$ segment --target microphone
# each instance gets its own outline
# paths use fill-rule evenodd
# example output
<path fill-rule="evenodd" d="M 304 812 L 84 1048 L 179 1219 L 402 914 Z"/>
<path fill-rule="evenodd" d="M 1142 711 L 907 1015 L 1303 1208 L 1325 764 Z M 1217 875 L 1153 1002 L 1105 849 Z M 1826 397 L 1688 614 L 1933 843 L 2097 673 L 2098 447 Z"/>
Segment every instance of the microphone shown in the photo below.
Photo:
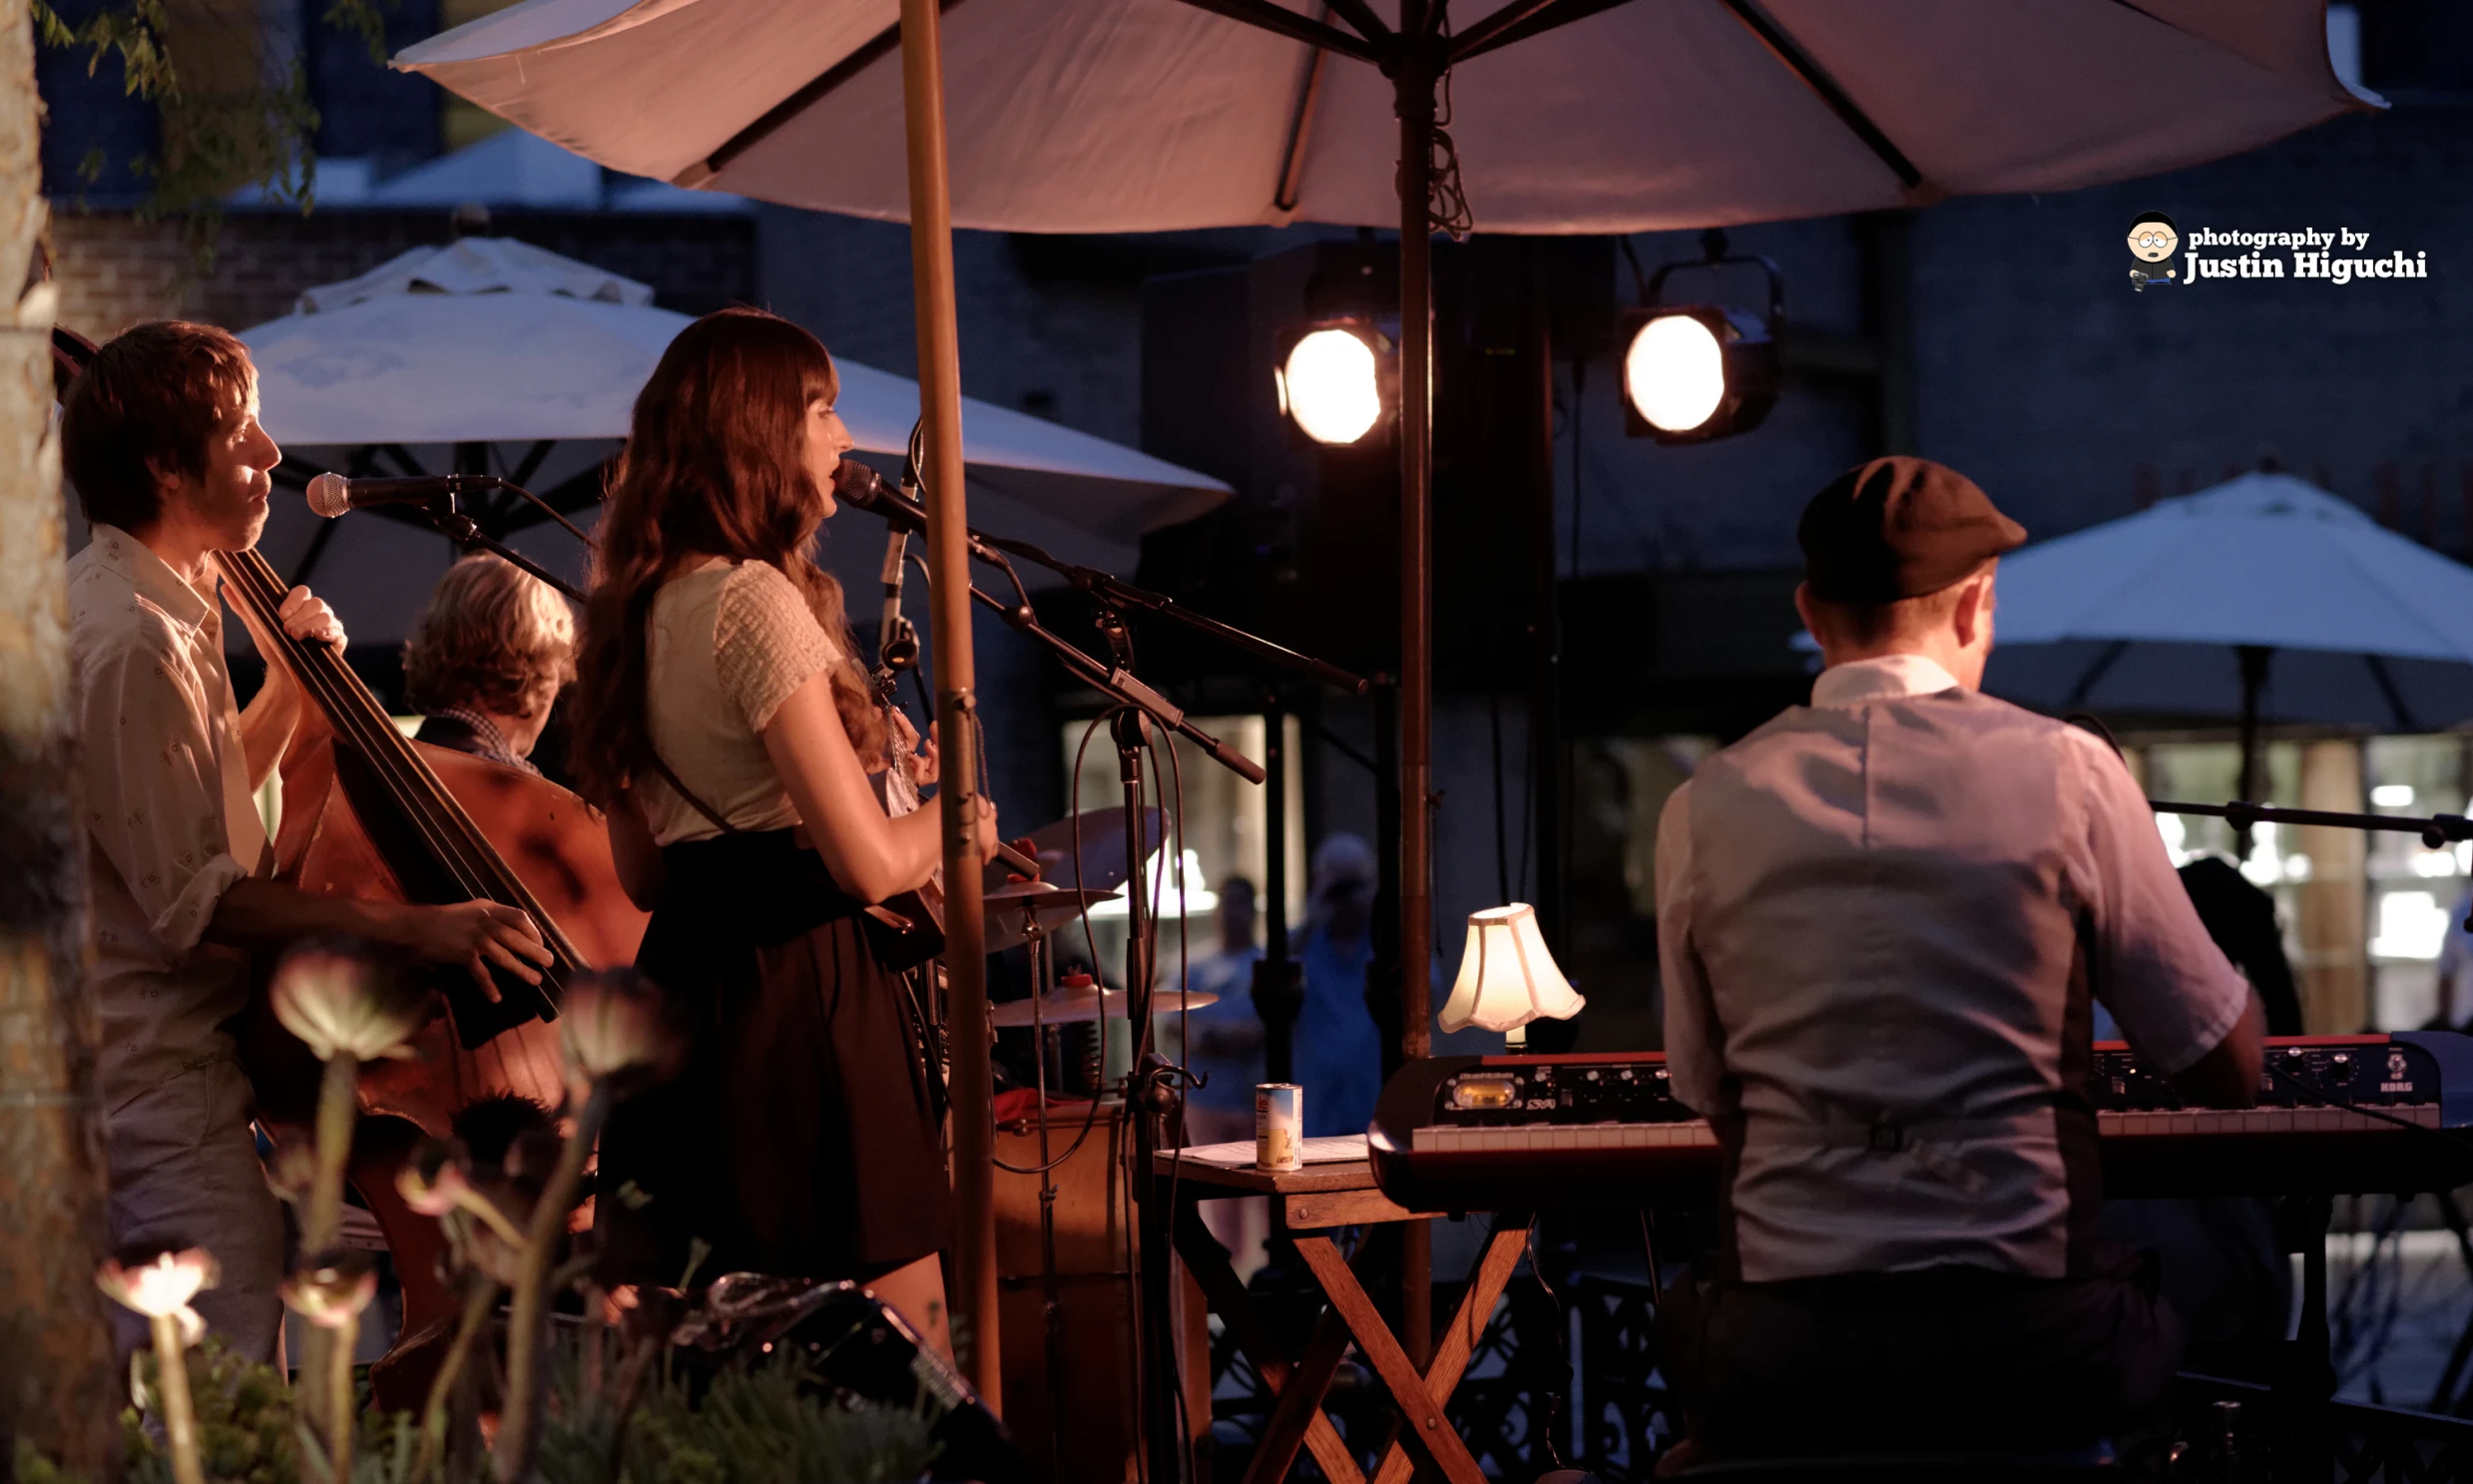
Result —
<path fill-rule="evenodd" d="M 332 519 L 352 510 L 392 504 L 423 504 L 438 498 L 508 487 L 501 477 L 482 474 L 456 474 L 406 477 L 350 478 L 330 471 L 315 476 L 306 484 L 306 501 L 313 514 Z"/>
<path fill-rule="evenodd" d="M 905 534 L 926 531 L 925 512 L 916 501 L 886 485 L 880 475 L 868 465 L 845 458 L 837 467 L 832 480 L 834 497 L 841 502 L 884 519 L 897 531 Z"/>

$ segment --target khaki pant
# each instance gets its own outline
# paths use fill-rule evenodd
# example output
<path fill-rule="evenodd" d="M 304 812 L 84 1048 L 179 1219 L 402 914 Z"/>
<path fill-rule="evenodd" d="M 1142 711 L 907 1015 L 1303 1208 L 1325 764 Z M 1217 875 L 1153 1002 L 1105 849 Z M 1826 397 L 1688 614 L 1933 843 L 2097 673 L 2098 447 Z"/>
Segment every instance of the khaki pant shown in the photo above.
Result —
<path fill-rule="evenodd" d="M 106 1120 L 110 1175 L 109 1219 L 113 1248 L 124 1257 L 166 1247 L 203 1246 L 216 1256 L 222 1273 L 218 1285 L 200 1293 L 193 1305 L 233 1352 L 254 1360 L 273 1362 L 280 1327 L 283 1227 L 279 1207 L 267 1184 L 251 1132 L 254 1107 L 250 1084 L 236 1061 L 221 1057 L 185 1071 L 113 1108 Z M 151 1341 L 147 1319 L 114 1305 L 115 1337 L 123 1356 Z"/>

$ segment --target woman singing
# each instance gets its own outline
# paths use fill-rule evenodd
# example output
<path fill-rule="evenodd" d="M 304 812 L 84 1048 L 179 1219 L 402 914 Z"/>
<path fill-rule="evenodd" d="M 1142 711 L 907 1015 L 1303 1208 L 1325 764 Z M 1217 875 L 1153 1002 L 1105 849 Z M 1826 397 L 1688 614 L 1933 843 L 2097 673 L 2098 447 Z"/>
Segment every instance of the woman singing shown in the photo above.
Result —
<path fill-rule="evenodd" d="M 826 349 L 805 330 L 769 314 L 734 308 L 701 318 L 673 341 L 640 396 L 603 523 L 576 684 L 576 768 L 585 792 L 605 804 L 628 891 L 654 913 L 637 965 L 693 1009 L 699 1032 L 686 1076 L 623 1107 L 603 1138 L 597 1224 L 622 1278 L 678 1284 L 694 1239 L 711 1244 L 698 1280 L 740 1269 L 864 1281 L 941 1349 L 949 1348 L 938 1249 L 948 1241 L 948 1184 L 916 1011 L 871 947 L 864 907 L 926 883 L 939 861 L 941 808 L 887 818 L 861 760 L 884 756 L 883 725 L 848 647 L 840 588 L 806 556 L 822 521 L 834 512 L 830 478 L 852 440 L 833 410 L 839 381 Z M 983 856 L 996 841 L 992 806 L 976 822 Z"/>

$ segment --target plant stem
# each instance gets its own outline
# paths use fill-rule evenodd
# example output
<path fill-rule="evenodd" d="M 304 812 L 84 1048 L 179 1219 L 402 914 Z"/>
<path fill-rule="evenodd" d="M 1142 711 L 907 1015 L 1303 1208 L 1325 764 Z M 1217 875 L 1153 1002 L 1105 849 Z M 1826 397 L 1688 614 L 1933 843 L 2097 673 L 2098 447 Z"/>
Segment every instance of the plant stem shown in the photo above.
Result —
<path fill-rule="evenodd" d="M 152 1323 L 158 1359 L 158 1389 L 172 1453 L 173 1468 L 178 1484 L 206 1484 L 199 1452 L 196 1421 L 179 1322 L 173 1315 L 154 1316 Z"/>
<path fill-rule="evenodd" d="M 528 1475 L 539 1409 L 539 1355 L 549 1271 L 580 1188 L 583 1168 L 595 1145 L 611 1101 L 605 1084 L 596 1082 L 577 1118 L 574 1133 L 562 1150 L 560 1161 L 533 1211 L 510 1307 L 505 1400 L 492 1460 L 498 1484 L 512 1484 Z"/>
<path fill-rule="evenodd" d="M 354 1387 L 354 1358 L 359 1321 L 357 1314 L 345 1318 L 329 1335 L 331 1373 L 328 1396 L 329 1456 L 333 1484 L 350 1484 L 356 1415 Z"/>
<path fill-rule="evenodd" d="M 344 1177 L 356 1114 L 357 1062 L 349 1053 L 339 1053 L 326 1062 L 316 1116 L 314 1177 L 303 1217 L 301 1247 L 304 1252 L 323 1252 L 337 1244 L 341 1222 Z"/>
<path fill-rule="evenodd" d="M 302 1215 L 301 1251 L 310 1254 L 324 1253 L 336 1244 L 340 1232 L 345 1168 L 348 1160 L 357 1100 L 357 1060 L 340 1051 L 325 1063 L 315 1121 L 313 1178 Z M 299 1389 L 304 1410 L 311 1422 L 330 1420 L 322 1416 L 330 1391 L 317 1380 L 332 1364 L 333 1333 L 317 1325 L 304 1326 L 300 1372 L 309 1381 Z"/>
<path fill-rule="evenodd" d="M 479 1331 L 488 1318 L 497 1294 L 497 1285 L 476 1272 L 467 1274 L 467 1293 L 459 1327 L 431 1387 L 424 1410 L 419 1450 L 410 1477 L 414 1484 L 428 1477 L 429 1471 L 442 1463 L 448 1412 L 454 1389 L 467 1363 Z"/>

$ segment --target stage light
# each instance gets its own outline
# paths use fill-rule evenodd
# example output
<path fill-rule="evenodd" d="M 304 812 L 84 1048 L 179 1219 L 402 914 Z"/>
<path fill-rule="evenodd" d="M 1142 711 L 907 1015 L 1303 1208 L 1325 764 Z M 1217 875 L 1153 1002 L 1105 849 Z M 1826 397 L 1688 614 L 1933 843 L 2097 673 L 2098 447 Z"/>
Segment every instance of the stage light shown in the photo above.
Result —
<path fill-rule="evenodd" d="M 1671 433 L 1689 432 L 1706 424 L 1724 399 L 1727 391 L 1723 349 L 1716 335 L 1699 317 L 1681 312 L 1650 317 L 1635 333 L 1626 354 L 1624 372 L 1626 396 L 1637 413 L 1659 431 Z"/>
<path fill-rule="evenodd" d="M 1357 444 L 1392 414 L 1396 400 L 1396 352 L 1391 340 L 1367 320 L 1347 319 L 1321 322 L 1303 329 L 1274 373 L 1280 409 L 1308 438 L 1328 446 Z"/>
<path fill-rule="evenodd" d="M 1708 441 L 1755 429 L 1774 404 L 1782 377 L 1778 335 L 1783 323 L 1783 282 L 1773 263 L 1762 257 L 1728 256 L 1722 232 L 1704 237 L 1705 259 L 1662 265 L 1642 287 L 1643 306 L 1623 317 L 1626 433 L 1671 444 Z M 1659 300 L 1667 279 L 1677 270 L 1715 270 L 1733 265 L 1755 266 L 1765 274 L 1769 300 L 1765 315 L 1710 303 L 1667 305 Z"/>

